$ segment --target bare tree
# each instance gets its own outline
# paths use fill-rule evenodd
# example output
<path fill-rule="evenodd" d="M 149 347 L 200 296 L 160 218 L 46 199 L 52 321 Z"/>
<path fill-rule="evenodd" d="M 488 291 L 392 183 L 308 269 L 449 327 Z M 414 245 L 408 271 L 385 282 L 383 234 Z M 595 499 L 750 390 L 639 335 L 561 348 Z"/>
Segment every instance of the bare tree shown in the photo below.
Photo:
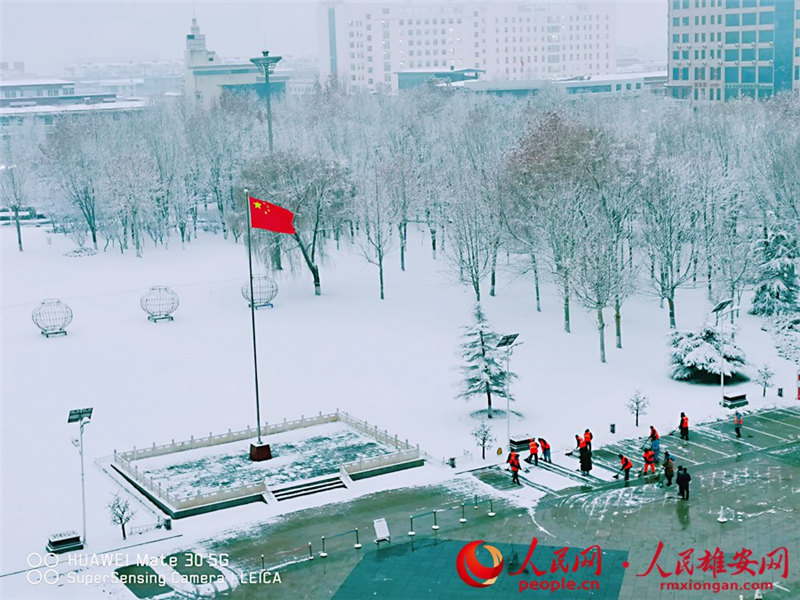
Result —
<path fill-rule="evenodd" d="M 685 170 L 682 165 L 685 158 L 672 156 L 660 156 L 649 165 L 647 180 L 643 192 L 643 237 L 655 265 L 653 282 L 660 297 L 667 300 L 669 309 L 669 325 L 672 330 L 676 327 L 675 304 L 675 292 L 690 280 L 692 273 L 696 236 L 696 214 L 694 198 L 685 179 Z"/>
<path fill-rule="evenodd" d="M 31 201 L 34 194 L 35 178 L 34 165 L 37 157 L 33 131 L 29 128 L 24 128 L 7 137 L 0 139 L 0 147 L 3 151 L 0 155 L 0 202 L 12 210 L 14 218 L 19 252 L 23 252 L 23 247 L 20 220 L 20 211 L 27 206 L 33 205 Z"/>
<path fill-rule="evenodd" d="M 353 187 L 347 170 L 339 163 L 316 157 L 306 157 L 292 153 L 277 152 L 266 158 L 251 160 L 243 170 L 243 181 L 253 195 L 286 208 L 295 213 L 295 232 L 292 236 L 313 279 L 315 295 L 321 295 L 319 258 L 323 255 L 325 234 L 333 232 L 339 227 L 344 209 L 353 193 Z"/>
<path fill-rule="evenodd" d="M 135 511 L 130 506 L 129 500 L 123 499 L 117 494 L 115 493 L 108 505 L 111 516 L 111 523 L 117 525 L 121 525 L 123 540 L 127 539 L 126 530 L 126 526 L 132 519 L 135 515 Z"/>
<path fill-rule="evenodd" d="M 640 390 L 636 390 L 633 396 L 628 401 L 628 408 L 631 414 L 635 415 L 635 426 L 639 427 L 639 417 L 645 415 L 649 404 L 649 400 Z"/>
<path fill-rule="evenodd" d="M 98 200 L 98 187 L 104 174 L 104 151 L 107 141 L 106 137 L 109 130 L 105 115 L 90 115 L 78 119 L 66 116 L 59 119 L 42 149 L 44 153 L 48 177 L 53 181 L 63 196 L 82 217 L 91 236 L 94 249 L 97 250 L 97 236 L 100 218 Z"/>
<path fill-rule="evenodd" d="M 396 214 L 387 197 L 387 190 L 380 184 L 377 165 L 372 180 L 372 190 L 365 190 L 357 197 L 356 204 L 360 222 L 363 227 L 363 234 L 358 239 L 358 245 L 363 255 L 368 262 L 377 266 L 379 274 L 380 300 L 384 300 L 384 260 L 386 255 L 391 249 L 394 227 L 393 218 Z M 404 235 L 401 228 L 398 235 Z M 365 182 L 365 188 L 370 182 Z"/>
<path fill-rule="evenodd" d="M 482 453 L 482 459 L 486 459 L 486 448 L 496 441 L 491 429 L 486 420 L 481 420 L 479 424 L 472 430 L 472 435 L 476 442 L 477 446 L 481 447 Z"/>

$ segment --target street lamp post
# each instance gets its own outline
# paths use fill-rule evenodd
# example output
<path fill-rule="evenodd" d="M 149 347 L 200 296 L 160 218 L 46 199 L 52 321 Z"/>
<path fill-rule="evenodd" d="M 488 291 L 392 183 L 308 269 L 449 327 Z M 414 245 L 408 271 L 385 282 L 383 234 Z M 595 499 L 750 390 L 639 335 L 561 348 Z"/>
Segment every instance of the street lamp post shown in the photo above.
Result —
<path fill-rule="evenodd" d="M 723 403 L 725 398 L 724 391 L 724 343 L 723 339 L 724 329 L 724 316 L 734 311 L 738 308 L 732 305 L 734 299 L 728 299 L 718 302 L 711 312 L 715 315 L 717 321 L 720 347 L 720 389 L 721 395 L 720 402 Z"/>
<path fill-rule="evenodd" d="M 84 450 L 83 445 L 83 433 L 85 425 L 91 422 L 93 408 L 88 408 L 84 409 L 79 409 L 71 410 L 68 417 L 68 423 L 79 422 L 79 443 L 78 447 L 81 461 L 81 476 L 82 506 L 83 533 L 82 540 L 84 545 L 86 545 L 86 513 L 85 490 Z"/>
<path fill-rule="evenodd" d="M 507 361 L 505 388 L 506 386 L 507 412 L 507 438 L 509 446 L 511 446 L 510 429 L 510 422 L 511 418 L 510 403 L 509 375 L 510 371 L 510 358 L 513 347 L 515 347 L 515 342 L 519 335 L 518 333 L 512 334 L 504 335 L 498 343 L 496 348 L 506 348 L 506 357 Z"/>
<path fill-rule="evenodd" d="M 261 57 L 251 58 L 250 61 L 257 66 L 260 71 L 265 78 L 267 109 L 268 132 L 269 148 L 271 154 L 273 151 L 273 135 L 272 122 L 271 97 L 270 74 L 274 72 L 277 64 L 281 59 L 281 56 L 270 56 L 269 51 L 264 50 Z"/>

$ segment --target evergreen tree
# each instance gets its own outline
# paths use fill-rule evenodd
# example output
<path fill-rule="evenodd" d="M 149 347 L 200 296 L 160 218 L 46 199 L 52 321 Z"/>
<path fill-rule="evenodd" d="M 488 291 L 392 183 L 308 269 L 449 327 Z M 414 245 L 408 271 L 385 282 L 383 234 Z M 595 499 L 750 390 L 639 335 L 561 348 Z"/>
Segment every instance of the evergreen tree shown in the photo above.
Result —
<path fill-rule="evenodd" d="M 688 380 L 704 375 L 720 375 L 720 346 L 722 343 L 723 353 L 722 367 L 725 377 L 731 377 L 741 373 L 746 364 L 744 353 L 732 340 L 729 335 L 725 335 L 721 341 L 718 329 L 706 326 L 699 332 L 675 332 L 671 337 L 671 378 L 678 380 Z"/>
<path fill-rule="evenodd" d="M 464 363 L 461 369 L 464 376 L 462 387 L 459 397 L 467 400 L 476 395 L 486 395 L 488 410 L 488 418 L 492 418 L 492 404 L 493 396 L 507 398 L 506 384 L 509 377 L 512 381 L 517 376 L 506 372 L 505 357 L 505 351 L 496 347 L 501 337 L 496 332 L 492 331 L 481 308 L 480 304 L 476 304 L 474 310 L 474 324 L 466 327 L 461 348 L 461 353 Z"/>
<path fill-rule="evenodd" d="M 757 268 L 756 280 L 756 289 L 751 314 L 766 316 L 791 313 L 798 310 L 798 296 L 800 292 L 800 279 L 797 272 L 798 247 L 795 239 L 786 232 L 773 232 L 759 244 L 761 263 Z"/>

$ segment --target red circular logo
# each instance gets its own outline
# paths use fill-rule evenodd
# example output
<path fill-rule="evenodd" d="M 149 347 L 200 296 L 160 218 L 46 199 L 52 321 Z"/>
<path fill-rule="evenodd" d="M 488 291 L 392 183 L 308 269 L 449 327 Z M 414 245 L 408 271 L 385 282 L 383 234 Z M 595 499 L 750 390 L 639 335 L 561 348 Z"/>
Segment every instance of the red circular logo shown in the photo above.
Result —
<path fill-rule="evenodd" d="M 462 548 L 457 557 L 456 566 L 458 573 L 463 582 L 470 586 L 480 588 L 489 586 L 495 583 L 503 568 L 503 557 L 500 551 L 495 547 L 484 543 L 484 540 L 478 540 L 469 543 Z M 493 563 L 492 567 L 488 567 L 480 563 L 475 552 L 482 543 L 484 547 L 491 554 Z"/>

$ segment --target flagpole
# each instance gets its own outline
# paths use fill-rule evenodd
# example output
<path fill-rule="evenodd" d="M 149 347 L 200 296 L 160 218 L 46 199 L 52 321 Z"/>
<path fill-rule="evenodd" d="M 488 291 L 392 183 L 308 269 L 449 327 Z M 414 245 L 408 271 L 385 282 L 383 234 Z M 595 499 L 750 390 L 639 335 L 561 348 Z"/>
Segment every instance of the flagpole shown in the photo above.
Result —
<path fill-rule="evenodd" d="M 247 221 L 246 225 L 247 233 L 248 257 L 249 275 L 250 303 L 252 334 L 254 365 L 254 375 L 257 425 L 258 445 L 262 444 L 260 421 L 260 408 L 257 352 L 254 299 L 252 259 L 251 224 L 252 222 L 249 196 L 249 192 L 246 188 L 244 191 L 246 197 L 247 211 Z"/>

